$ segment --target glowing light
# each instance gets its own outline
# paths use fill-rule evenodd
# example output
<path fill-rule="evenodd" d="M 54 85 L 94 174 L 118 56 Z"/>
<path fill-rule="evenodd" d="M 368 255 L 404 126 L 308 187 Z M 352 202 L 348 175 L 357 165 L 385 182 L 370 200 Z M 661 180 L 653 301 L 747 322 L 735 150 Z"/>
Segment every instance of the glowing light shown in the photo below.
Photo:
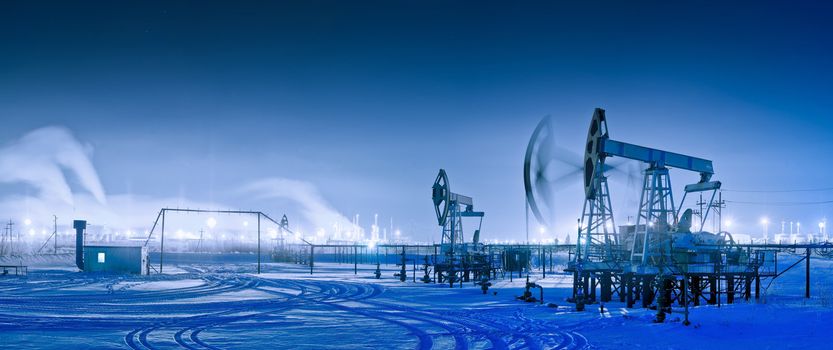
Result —
<path fill-rule="evenodd" d="M 371 240 L 371 241 L 368 242 L 368 248 L 370 249 L 374 249 L 376 245 L 376 241 Z"/>
<path fill-rule="evenodd" d="M 761 224 L 763 225 L 767 225 L 769 222 L 768 218 L 765 217 L 761 219 Z"/>
<path fill-rule="evenodd" d="M 324 232 L 326 231 L 322 228 L 318 230 L 316 234 L 318 235 L 316 236 L 322 237 L 324 236 L 326 232 Z"/>
<path fill-rule="evenodd" d="M 248 227 L 249 224 L 248 221 L 243 221 L 243 225 L 244 227 Z"/>
<path fill-rule="evenodd" d="M 730 220 L 726 220 L 725 222 L 725 226 L 728 228 L 732 226 L 732 221 Z"/>
<path fill-rule="evenodd" d="M 29 229 L 28 233 L 30 234 L 28 235 L 34 235 L 35 233 L 34 229 Z"/>
<path fill-rule="evenodd" d="M 399 230 L 397 230 L 396 229 L 395 234 L 397 237 L 401 235 L 401 231 Z"/>
<path fill-rule="evenodd" d="M 207 219 L 206 224 L 209 228 L 214 228 L 217 224 L 217 222 L 215 218 L 211 217 Z"/>
<path fill-rule="evenodd" d="M 613 224 L 611 222 L 607 222 L 606 224 L 606 228 L 609 230 L 612 230 L 613 228 Z"/>
<path fill-rule="evenodd" d="M 544 226 L 540 226 L 539 229 L 539 233 L 541 234 L 545 234 L 546 232 L 546 228 Z"/>
<path fill-rule="evenodd" d="M 25 218 L 24 221 L 24 225 L 28 226 L 32 224 L 32 223 L 31 219 L 27 218 Z"/>

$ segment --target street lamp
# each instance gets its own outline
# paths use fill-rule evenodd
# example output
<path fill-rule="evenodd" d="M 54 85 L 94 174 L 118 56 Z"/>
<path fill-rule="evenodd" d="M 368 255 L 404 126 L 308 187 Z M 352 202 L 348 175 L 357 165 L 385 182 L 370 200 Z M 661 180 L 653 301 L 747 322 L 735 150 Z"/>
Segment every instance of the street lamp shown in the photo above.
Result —
<path fill-rule="evenodd" d="M 207 219 L 206 223 L 209 228 L 213 228 L 216 226 L 217 222 L 215 218 L 211 217 Z"/>

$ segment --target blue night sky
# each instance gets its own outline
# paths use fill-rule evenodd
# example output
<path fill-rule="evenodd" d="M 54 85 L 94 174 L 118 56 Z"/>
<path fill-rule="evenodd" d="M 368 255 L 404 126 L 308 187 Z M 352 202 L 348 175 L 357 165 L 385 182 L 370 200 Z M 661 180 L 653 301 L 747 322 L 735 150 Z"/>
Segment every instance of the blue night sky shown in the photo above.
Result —
<path fill-rule="evenodd" d="M 301 1 L 271 2 L 78 2 L 3 1 L 0 5 L 0 141 L 9 146 L 31 131 L 46 126 L 66 127 L 87 148 L 106 195 L 136 195 L 176 206 L 169 198 L 290 215 L 292 223 L 315 231 L 291 197 L 269 198 L 239 190 L 261 179 L 284 178 L 311 184 L 333 209 L 349 217 L 359 213 L 364 227 L 377 212 L 384 227 L 392 220 L 405 234 L 423 241 L 440 238 L 428 192 L 439 167 L 448 170 L 453 191 L 474 197 L 476 209 L 485 210 L 484 239 L 523 239 L 524 227 L 523 155 L 533 128 L 544 115 L 553 116 L 560 146 L 580 152 L 594 107 L 606 108 L 611 138 L 714 160 L 716 176 L 727 190 L 780 190 L 830 188 L 833 111 L 833 6 L 817 1 L 749 4 L 699 1 L 527 3 L 524 7 L 495 2 Z M 734 222 L 733 231 L 761 235 L 760 218 L 802 221 L 808 227 L 833 214 L 833 204 L 775 205 L 833 200 L 833 190 L 783 193 L 723 192 L 726 200 L 769 204 L 730 203 L 725 213 Z M 578 176 L 574 184 L 559 189 L 558 236 L 570 233 L 583 202 Z M 35 197 L 36 186 L 24 180 L 0 179 L 0 201 Z M 612 178 L 611 189 L 619 222 L 637 211 L 619 197 L 634 191 L 620 190 Z M 696 175 L 671 170 L 676 187 L 698 180 Z M 150 206 L 130 213 L 150 225 L 157 209 Z M 66 176 L 74 193 L 86 192 L 71 174 Z"/>

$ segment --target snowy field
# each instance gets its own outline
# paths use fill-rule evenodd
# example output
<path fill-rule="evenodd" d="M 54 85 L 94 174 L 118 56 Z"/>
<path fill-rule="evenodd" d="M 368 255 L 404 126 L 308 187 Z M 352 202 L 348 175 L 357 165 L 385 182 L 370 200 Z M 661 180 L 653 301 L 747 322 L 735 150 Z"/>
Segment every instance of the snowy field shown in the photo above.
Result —
<path fill-rule="evenodd" d="M 691 309 L 691 326 L 682 325 L 682 309 L 676 308 L 665 324 L 654 324 L 652 310 L 626 309 L 619 303 L 608 303 L 604 314 L 593 304 L 585 312 L 577 313 L 563 300 L 570 292 L 571 277 L 559 274 L 532 278 L 545 287 L 545 301 L 558 307 L 520 302 L 513 297 L 522 293 L 523 281 L 496 280 L 489 294 L 483 295 L 477 285 L 465 284 L 463 289 L 417 282 L 402 283 L 393 277 L 395 266 L 383 266 L 383 279 L 372 278 L 373 265 L 361 265 L 354 276 L 353 265 L 317 264 L 315 274 L 310 277 L 307 265 L 265 264 L 262 275 L 254 274 L 255 265 L 250 263 L 165 265 L 166 275 L 137 276 L 79 273 L 66 261 L 32 260 L 28 277 L 0 277 L 0 349 L 132 348 L 137 349 L 160 349 L 171 348 L 208 349 L 286 348 L 290 349 L 486 349 L 585 349 L 831 349 L 826 336 L 833 314 L 833 262 L 813 258 L 812 299 L 804 299 L 803 263 L 773 282 L 759 303 L 740 301 L 733 305 L 705 306 Z M 798 258 L 784 255 L 778 267 L 785 268 Z"/>

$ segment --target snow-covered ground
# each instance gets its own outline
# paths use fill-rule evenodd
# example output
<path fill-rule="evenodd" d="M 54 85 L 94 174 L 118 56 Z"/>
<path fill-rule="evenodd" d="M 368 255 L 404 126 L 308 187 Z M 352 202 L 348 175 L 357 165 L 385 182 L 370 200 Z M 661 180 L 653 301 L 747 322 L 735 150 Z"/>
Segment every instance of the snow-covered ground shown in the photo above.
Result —
<path fill-rule="evenodd" d="M 443 285 L 401 282 L 394 278 L 395 266 L 383 266 L 383 279 L 377 280 L 371 275 L 376 266 L 360 265 L 356 275 L 352 265 L 317 264 L 313 276 L 305 265 L 264 264 L 263 273 L 257 276 L 254 263 L 166 265 L 164 275 L 140 276 L 76 273 L 69 259 L 54 258 L 31 262 L 28 277 L 0 277 L 0 348 L 153 348 L 226 349 L 259 348 L 326 349 L 383 349 L 520 348 L 761 349 L 830 349 L 826 336 L 833 310 L 833 261 L 813 258 L 812 299 L 804 299 L 803 263 L 774 281 L 759 303 L 739 301 L 732 305 L 692 307 L 690 327 L 682 325 L 682 309 L 677 308 L 666 324 L 652 324 L 654 310 L 626 309 L 621 303 L 608 303 L 604 314 L 593 304 L 584 312 L 576 312 L 563 300 L 570 292 L 570 276 L 561 274 L 532 277 L 545 287 L 545 303 L 555 303 L 557 307 L 519 302 L 513 297 L 522 293 L 523 280 L 497 280 L 486 296 L 471 282 L 453 290 Z M 779 264 L 783 269 L 798 258 L 784 256 Z"/>

